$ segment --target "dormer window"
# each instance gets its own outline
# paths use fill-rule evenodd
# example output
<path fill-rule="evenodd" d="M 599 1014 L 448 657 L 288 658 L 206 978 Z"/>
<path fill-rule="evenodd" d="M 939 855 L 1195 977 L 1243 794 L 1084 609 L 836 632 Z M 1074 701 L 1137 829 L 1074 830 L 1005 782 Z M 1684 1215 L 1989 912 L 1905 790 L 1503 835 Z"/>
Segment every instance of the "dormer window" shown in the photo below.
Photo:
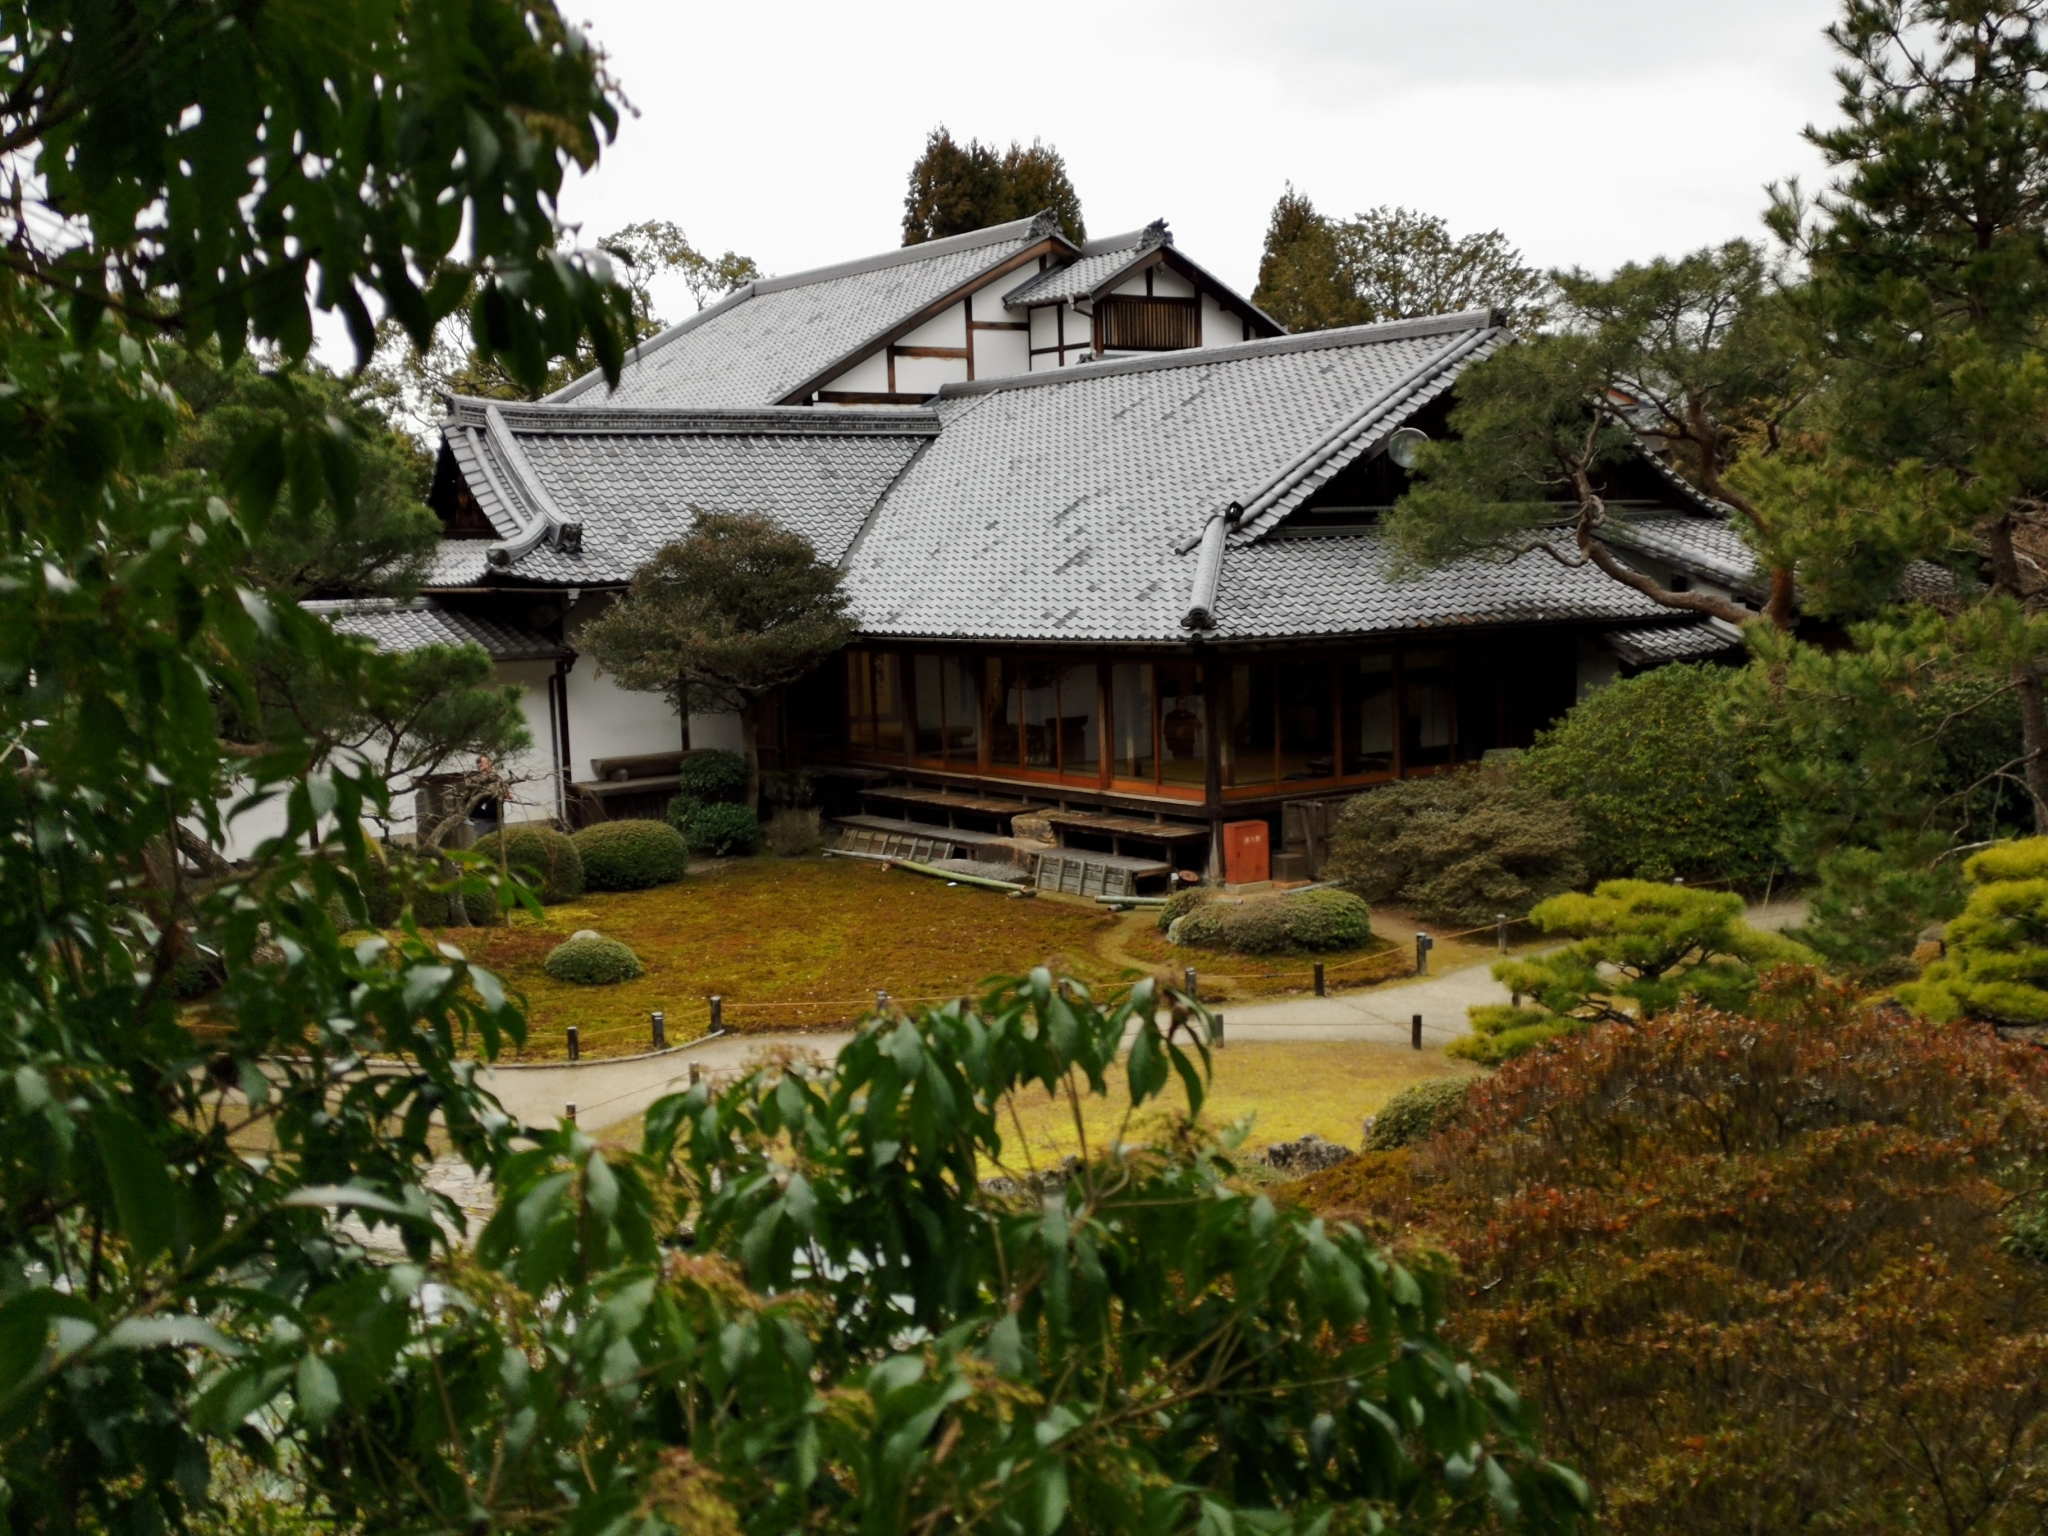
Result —
<path fill-rule="evenodd" d="M 1161 351 L 1197 348 L 1202 344 L 1199 304 L 1196 299 L 1113 295 L 1098 300 L 1095 313 L 1098 348 L 1105 351 Z"/>

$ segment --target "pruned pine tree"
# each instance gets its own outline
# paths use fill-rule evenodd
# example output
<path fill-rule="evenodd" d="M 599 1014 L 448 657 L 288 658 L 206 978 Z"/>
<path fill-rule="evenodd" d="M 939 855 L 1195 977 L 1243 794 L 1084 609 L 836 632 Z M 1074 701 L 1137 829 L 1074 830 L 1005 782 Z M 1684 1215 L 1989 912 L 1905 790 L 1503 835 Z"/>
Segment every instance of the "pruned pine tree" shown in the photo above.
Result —
<path fill-rule="evenodd" d="M 700 513 L 689 536 L 661 550 L 637 571 L 625 595 L 580 632 L 580 641 L 623 688 L 663 693 L 680 714 L 692 709 L 737 712 L 742 720 L 747 767 L 746 804 L 757 804 L 759 786 L 758 705 L 768 694 L 801 678 L 849 642 L 855 633 L 839 569 L 819 560 L 809 541 L 760 514 Z"/>
<path fill-rule="evenodd" d="M 2048 668 L 2048 427 L 2048 374 L 2040 353 L 2048 322 L 2048 106 L 2048 7 L 2035 0 L 1849 0 L 1829 34 L 1842 58 L 1841 122 L 1807 134 L 1835 172 L 1827 190 L 1810 200 L 1792 186 L 1777 193 L 1771 222 L 1812 273 L 1799 296 L 1803 320 L 1833 384 L 1824 418 L 1759 488 L 1803 514 L 1801 569 L 1833 567 L 1888 575 L 1916 556 L 1946 562 L 1983 581 L 1965 582 L 1939 643 L 2002 678 L 2019 700 L 2024 750 L 2007 766 L 2032 796 L 2036 828 L 2048 832 L 2048 710 L 2041 681 Z"/>
<path fill-rule="evenodd" d="M 1461 377 L 1450 439 L 1425 448 L 1419 482 L 1386 519 L 1387 535 L 1408 562 L 1425 567 L 1475 555 L 1510 559 L 1534 553 L 1570 564 L 1590 564 L 1663 605 L 1743 624 L 1758 616 L 1747 605 L 1709 592 L 1672 589 L 1629 564 L 1610 545 L 1609 477 L 1654 452 L 1705 495 L 1728 507 L 1767 575 L 1765 616 L 1777 628 L 1789 627 L 1794 615 L 1795 519 L 1746 487 L 1735 466 L 1776 454 L 1815 389 L 1817 368 L 1799 346 L 1764 251 L 1744 241 L 1682 258 L 1627 265 L 1605 280 L 1577 271 L 1556 274 L 1561 299 L 1552 330 L 1507 347 Z"/>

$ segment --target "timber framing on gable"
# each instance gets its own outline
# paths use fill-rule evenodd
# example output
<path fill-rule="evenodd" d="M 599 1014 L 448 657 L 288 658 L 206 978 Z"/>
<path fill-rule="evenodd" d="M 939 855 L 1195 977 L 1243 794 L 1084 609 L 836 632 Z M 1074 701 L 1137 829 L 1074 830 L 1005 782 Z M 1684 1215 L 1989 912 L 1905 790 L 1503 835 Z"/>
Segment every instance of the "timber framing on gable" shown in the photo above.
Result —
<path fill-rule="evenodd" d="M 892 388 L 896 355 L 966 355 L 959 349 L 907 348 L 898 354 L 894 344 L 954 306 L 971 302 L 972 294 L 991 283 L 1047 256 L 1073 260 L 1079 250 L 1063 237 L 1055 235 L 1017 252 L 999 265 L 986 269 L 815 373 L 775 401 L 782 406 L 810 404 L 814 397 L 826 404 L 822 387 L 880 349 L 887 349 Z M 975 324 L 985 328 L 999 328 L 988 322 L 973 323 L 970 309 L 969 350 Z M 921 402 L 926 396 L 914 397 Z"/>

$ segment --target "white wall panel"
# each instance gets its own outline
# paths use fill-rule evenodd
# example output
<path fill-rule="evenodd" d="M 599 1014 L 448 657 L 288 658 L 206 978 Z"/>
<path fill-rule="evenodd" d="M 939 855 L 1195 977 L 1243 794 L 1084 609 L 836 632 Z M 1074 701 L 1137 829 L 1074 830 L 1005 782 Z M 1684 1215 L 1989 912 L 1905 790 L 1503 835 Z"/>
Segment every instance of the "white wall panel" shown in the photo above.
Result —
<path fill-rule="evenodd" d="M 570 721 L 571 778 L 580 783 L 593 781 L 592 758 L 674 752 L 681 748 L 681 723 L 662 694 L 633 692 L 619 688 L 609 675 L 601 675 L 592 656 L 581 655 L 566 680 Z M 573 607 L 565 626 L 573 646 L 577 629 L 597 615 L 613 600 L 609 594 L 586 596 Z"/>
<path fill-rule="evenodd" d="M 1028 372 L 1031 366 L 1026 333 L 1019 331 L 998 331 L 982 330 L 975 333 L 975 373 L 977 379 L 1004 377 Z"/>
<path fill-rule="evenodd" d="M 886 392 L 888 388 L 887 366 L 884 353 L 879 352 L 865 358 L 821 387 L 825 390 L 870 393 Z"/>
<path fill-rule="evenodd" d="M 966 380 L 965 358 L 914 358 L 898 357 L 895 363 L 895 373 L 898 393 L 934 394 L 945 384 Z"/>
<path fill-rule="evenodd" d="M 897 340 L 897 346 L 954 347 L 965 347 L 965 333 L 963 307 L 959 304 L 953 304 L 940 314 Z"/>

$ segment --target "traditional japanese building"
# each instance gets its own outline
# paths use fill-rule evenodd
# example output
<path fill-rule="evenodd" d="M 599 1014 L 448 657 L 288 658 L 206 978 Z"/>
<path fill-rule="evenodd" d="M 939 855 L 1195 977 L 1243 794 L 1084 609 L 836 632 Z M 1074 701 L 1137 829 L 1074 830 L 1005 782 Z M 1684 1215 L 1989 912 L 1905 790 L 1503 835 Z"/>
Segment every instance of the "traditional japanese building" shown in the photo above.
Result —
<path fill-rule="evenodd" d="M 758 282 L 637 348 L 614 391 L 593 375 L 534 405 L 451 399 L 432 499 L 448 533 L 431 582 L 433 607 L 490 624 L 499 644 L 554 658 L 535 712 L 532 813 L 576 818 L 659 811 L 682 749 L 735 743 L 731 720 L 698 715 L 680 723 L 659 696 L 623 692 L 574 654 L 577 631 L 702 510 L 758 511 L 801 533 L 846 575 L 859 642 L 765 709 L 763 762 L 825 775 L 847 834 L 876 848 L 966 851 L 1020 831 L 1055 839 L 1040 880 L 1114 889 L 1175 867 L 1223 872 L 1225 824 L 1262 823 L 1280 876 L 1307 875 L 1334 798 L 1520 745 L 1616 670 L 1730 651 L 1736 632 L 1660 606 L 1590 567 L 1540 553 L 1416 573 L 1398 571 L 1376 523 L 1407 486 L 1405 446 L 1442 432 L 1458 375 L 1510 339 L 1486 311 L 1293 336 L 1177 250 L 1163 223 L 1076 248 L 1046 216 L 810 273 Z M 1625 523 L 1615 544 L 1656 575 L 1743 596 L 1748 554 L 1724 516 L 1647 458 L 1609 492 Z"/>

